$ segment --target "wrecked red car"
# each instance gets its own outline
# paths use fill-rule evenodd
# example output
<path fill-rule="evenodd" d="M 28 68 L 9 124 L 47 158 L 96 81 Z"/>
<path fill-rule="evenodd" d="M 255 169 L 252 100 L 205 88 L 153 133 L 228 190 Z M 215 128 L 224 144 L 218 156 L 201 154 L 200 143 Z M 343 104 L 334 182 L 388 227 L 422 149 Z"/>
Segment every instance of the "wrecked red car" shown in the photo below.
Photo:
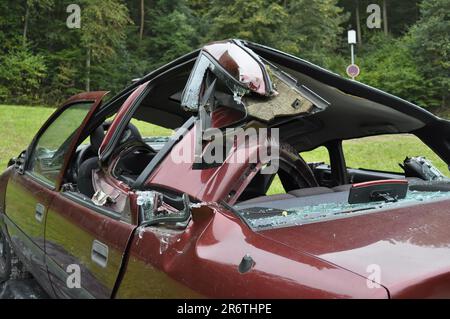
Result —
<path fill-rule="evenodd" d="M 0 178 L 0 281 L 9 278 L 12 267 L 24 266 L 52 298 L 408 298 L 450 297 L 450 182 L 428 159 L 405 153 L 404 174 L 347 167 L 342 145 L 344 140 L 387 134 L 411 134 L 417 137 L 449 165 L 450 161 L 450 123 L 409 102 L 360 83 L 348 80 L 303 60 L 267 47 L 239 40 L 211 43 L 154 71 L 103 103 L 106 92 L 89 92 L 72 97 L 52 115 L 39 131 L 27 149 L 14 159 Z M 169 138 L 144 137 L 132 123 L 134 119 L 175 130 Z M 299 153 L 325 146 L 330 163 L 307 163 Z M 268 194 L 268 190 L 277 178 L 285 191 L 279 194 Z M 11 265 L 12 258 L 18 258 L 22 263 Z"/>

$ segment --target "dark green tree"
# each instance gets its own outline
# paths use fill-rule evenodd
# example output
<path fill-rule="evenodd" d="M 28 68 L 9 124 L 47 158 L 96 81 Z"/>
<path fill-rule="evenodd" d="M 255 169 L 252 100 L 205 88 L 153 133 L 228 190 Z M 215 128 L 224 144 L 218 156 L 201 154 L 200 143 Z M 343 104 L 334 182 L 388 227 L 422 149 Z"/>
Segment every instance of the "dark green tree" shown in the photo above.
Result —
<path fill-rule="evenodd" d="M 413 102 L 424 107 L 428 106 L 427 102 L 428 98 L 427 93 L 427 88 L 429 84 L 426 79 L 422 78 L 417 65 L 411 53 L 408 49 L 408 45 L 410 41 L 408 37 L 396 39 L 391 36 L 385 37 L 384 33 L 378 32 L 377 35 L 372 37 L 369 42 L 365 44 L 365 49 L 361 56 L 357 61 L 360 66 L 362 71 L 357 80 Z"/>
<path fill-rule="evenodd" d="M 82 0 L 78 1 L 82 11 L 81 29 L 70 29 L 66 26 L 67 6 L 75 2 L 69 0 L 1 0 L 0 6 L 0 102 L 36 104 L 58 104 L 69 96 L 87 89 L 104 89 L 116 92 L 128 84 L 131 79 L 143 76 L 156 67 L 192 50 L 207 42 L 229 38 L 240 38 L 265 44 L 288 52 L 342 74 L 349 62 L 349 49 L 346 40 L 346 31 L 359 25 L 361 41 L 357 51 L 357 62 L 361 65 L 362 73 L 358 80 L 376 86 L 425 106 L 436 107 L 448 106 L 449 42 L 448 0 L 413 0 L 409 1 L 379 0 L 256 0 L 252 1 L 236 0 Z M 385 2 L 389 35 L 384 34 L 383 27 L 379 30 L 367 28 L 367 5 L 375 3 L 382 7 Z M 359 18 L 355 11 L 359 5 Z"/>
<path fill-rule="evenodd" d="M 146 43 L 145 47 L 147 56 L 151 61 L 153 67 L 170 61 L 193 50 L 198 44 L 198 35 L 195 26 L 193 13 L 184 0 L 155 0 L 153 6 L 147 10 L 147 18 L 148 22 L 146 27 L 147 31 L 145 39 Z"/>
<path fill-rule="evenodd" d="M 81 43 L 85 50 L 86 60 L 85 87 L 86 91 L 90 91 L 90 75 L 92 59 L 100 61 L 107 58 L 114 56 L 116 52 L 114 49 L 121 45 L 125 37 L 125 26 L 131 22 L 126 5 L 120 0 L 104 0 L 100 1 L 92 0 L 84 0 L 82 12 L 81 33 Z"/>
<path fill-rule="evenodd" d="M 205 42 L 230 38 L 237 38 L 257 42 L 263 44 L 276 46 L 279 48 L 284 45 L 280 38 L 287 32 L 286 23 L 288 16 L 286 9 L 280 4 L 274 1 L 262 0 L 247 1 L 245 0 L 234 0 L 225 2 L 217 0 L 212 0 L 210 9 L 205 15 L 204 21 L 208 24 L 207 32 L 203 40 Z"/>
<path fill-rule="evenodd" d="M 10 51 L 7 54 L 0 56 L 0 100 L 20 104 L 27 104 L 32 103 L 38 100 L 43 79 L 47 76 L 47 70 L 44 57 L 40 55 L 35 55 L 25 48 L 18 48 Z"/>
<path fill-rule="evenodd" d="M 287 2 L 287 9 L 289 17 L 287 21 L 288 29 L 285 35 L 285 41 L 294 45 L 290 50 L 291 53 L 299 55 L 316 63 L 327 66 L 327 60 L 346 39 L 342 36 L 344 29 L 344 24 L 349 19 L 349 14 L 344 12 L 342 8 L 337 5 L 338 0 L 318 0 L 313 2 L 305 0 L 292 0 Z"/>
<path fill-rule="evenodd" d="M 411 28 L 410 32 L 411 40 L 410 51 L 416 62 L 419 67 L 420 74 L 432 84 L 428 88 L 432 97 L 428 102 L 430 106 L 443 107 L 447 107 L 449 103 L 450 75 L 450 5 L 449 0 L 424 0 L 420 7 L 421 9 L 421 17 L 417 24 Z"/>

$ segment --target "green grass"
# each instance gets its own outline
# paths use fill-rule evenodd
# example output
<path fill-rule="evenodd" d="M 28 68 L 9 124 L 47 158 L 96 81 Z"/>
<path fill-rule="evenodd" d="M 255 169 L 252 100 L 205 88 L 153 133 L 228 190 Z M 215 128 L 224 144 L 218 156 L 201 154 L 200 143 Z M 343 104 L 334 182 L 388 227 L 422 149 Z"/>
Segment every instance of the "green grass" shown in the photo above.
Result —
<path fill-rule="evenodd" d="M 26 149 L 34 136 L 47 119 L 55 110 L 54 108 L 41 107 L 37 106 L 22 106 L 0 105 L 0 172 L 6 167 L 7 163 L 10 158 L 18 156 L 21 151 Z M 165 136 L 170 135 L 172 131 L 170 130 L 154 126 L 144 122 L 133 120 L 133 122 L 139 129 L 143 136 Z"/>
<path fill-rule="evenodd" d="M 419 156 L 424 156 L 433 162 L 443 174 L 448 175 L 449 171 L 447 165 L 431 150 L 416 137 L 411 135 L 403 134 L 405 135 L 386 135 L 343 141 L 343 148 L 347 166 L 353 168 L 362 168 L 393 172 L 404 172 L 398 164 L 403 162 L 406 157 Z M 300 154 L 308 162 L 324 162 L 329 164 L 328 152 L 325 147 L 320 147 L 312 151 Z M 284 190 L 277 177 L 267 193 L 271 194 L 284 193 Z"/>
<path fill-rule="evenodd" d="M 146 137 L 157 136 L 169 136 L 173 134 L 173 130 L 164 128 L 150 124 L 146 122 L 137 120 L 136 119 L 132 119 L 132 124 L 134 124 L 139 130 L 142 136 Z"/>
<path fill-rule="evenodd" d="M 15 106 L 0 105 L 0 170 L 2 171 L 6 166 L 9 159 L 18 155 L 22 150 L 26 149 L 28 145 L 38 130 L 49 116 L 54 112 L 54 109 L 41 107 Z"/>
<path fill-rule="evenodd" d="M 344 152 L 346 157 L 347 165 L 354 168 L 365 168 L 397 172 L 402 172 L 397 163 L 402 163 L 406 156 L 427 156 L 444 174 L 448 174 L 447 165 L 440 159 L 425 145 L 413 136 L 405 135 L 396 135 L 394 136 L 383 136 L 371 137 L 344 142 Z M 5 168 L 9 159 L 17 155 L 28 146 L 37 131 L 54 110 L 50 108 L 19 106 L 0 105 L 0 168 Z M 143 136 L 166 136 L 172 134 L 171 130 L 160 128 L 141 121 L 132 120 Z M 324 147 L 302 154 L 307 162 L 329 162 L 327 151 Z M 281 185 L 277 179 L 270 190 L 270 194 L 284 192 Z"/>
<path fill-rule="evenodd" d="M 403 162 L 406 156 L 424 156 L 431 160 L 444 174 L 448 172 L 447 165 L 432 151 L 415 136 L 406 134 L 402 135 L 386 135 L 343 141 L 343 148 L 347 166 L 354 168 L 364 168 L 394 172 L 403 172 L 398 164 Z M 324 146 L 313 151 L 301 154 L 307 162 L 325 162 L 329 164 L 328 153 Z"/>

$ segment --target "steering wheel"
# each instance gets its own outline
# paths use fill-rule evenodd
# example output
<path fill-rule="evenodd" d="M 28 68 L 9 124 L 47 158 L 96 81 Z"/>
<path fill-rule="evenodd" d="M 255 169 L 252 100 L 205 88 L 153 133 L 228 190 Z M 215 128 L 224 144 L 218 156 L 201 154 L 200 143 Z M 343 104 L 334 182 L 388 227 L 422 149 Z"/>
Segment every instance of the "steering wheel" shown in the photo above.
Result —
<path fill-rule="evenodd" d="M 93 131 L 90 135 L 90 145 L 87 146 L 80 150 L 74 162 L 72 173 L 72 179 L 76 182 L 78 175 L 78 171 L 81 164 L 88 159 L 93 157 L 97 157 L 101 145 L 105 136 L 106 131 L 108 130 L 111 125 L 111 121 L 105 121 Z M 149 151 L 155 152 L 152 148 L 143 142 L 142 138 L 136 126 L 130 123 L 128 123 L 127 127 L 121 137 L 118 148 L 122 145 L 127 144 L 133 141 L 142 142 L 141 145 L 144 144 L 148 147 Z"/>
<path fill-rule="evenodd" d="M 319 183 L 315 177 L 313 172 L 306 162 L 290 144 L 284 143 L 280 143 L 279 154 L 279 168 L 278 175 L 283 186 L 286 192 L 298 189 L 307 188 L 318 187 Z"/>

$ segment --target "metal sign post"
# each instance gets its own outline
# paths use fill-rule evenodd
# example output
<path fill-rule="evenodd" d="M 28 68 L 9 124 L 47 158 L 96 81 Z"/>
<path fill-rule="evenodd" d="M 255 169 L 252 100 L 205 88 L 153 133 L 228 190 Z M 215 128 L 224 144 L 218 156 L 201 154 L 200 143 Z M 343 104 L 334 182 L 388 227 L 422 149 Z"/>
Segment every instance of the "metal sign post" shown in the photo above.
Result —
<path fill-rule="evenodd" d="M 354 49 L 354 45 L 357 43 L 356 36 L 356 31 L 354 30 L 349 30 L 348 33 L 348 43 L 350 44 L 351 50 L 351 63 L 352 64 L 347 67 L 347 74 L 353 79 L 351 80 L 355 80 L 355 77 L 359 75 L 360 71 L 358 66 L 355 63 Z"/>
<path fill-rule="evenodd" d="M 351 64 L 355 64 L 354 55 L 354 44 L 351 44 Z"/>

